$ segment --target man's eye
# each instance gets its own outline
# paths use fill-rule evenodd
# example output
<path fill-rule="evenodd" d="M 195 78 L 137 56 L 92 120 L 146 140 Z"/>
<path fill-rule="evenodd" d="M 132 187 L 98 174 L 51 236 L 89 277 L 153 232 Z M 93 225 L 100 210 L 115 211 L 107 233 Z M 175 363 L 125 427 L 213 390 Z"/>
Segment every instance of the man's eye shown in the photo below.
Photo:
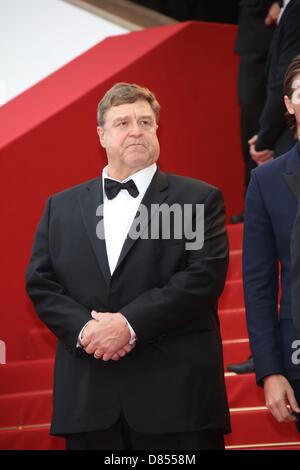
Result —
<path fill-rule="evenodd" d="M 144 127 L 149 127 L 151 126 L 151 122 L 147 120 L 142 120 L 141 122 L 141 126 Z"/>
<path fill-rule="evenodd" d="M 126 127 L 128 123 L 127 121 L 120 121 L 117 125 L 117 127 Z"/>

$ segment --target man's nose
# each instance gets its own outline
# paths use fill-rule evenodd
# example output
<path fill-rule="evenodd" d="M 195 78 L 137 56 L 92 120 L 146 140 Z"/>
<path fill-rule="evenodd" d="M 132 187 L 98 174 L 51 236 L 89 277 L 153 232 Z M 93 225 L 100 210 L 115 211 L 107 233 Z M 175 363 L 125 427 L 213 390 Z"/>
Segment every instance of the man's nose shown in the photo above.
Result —
<path fill-rule="evenodd" d="M 137 121 L 133 121 L 131 124 L 130 130 L 130 134 L 133 135 L 140 135 L 141 131 L 141 129 L 138 122 Z"/>

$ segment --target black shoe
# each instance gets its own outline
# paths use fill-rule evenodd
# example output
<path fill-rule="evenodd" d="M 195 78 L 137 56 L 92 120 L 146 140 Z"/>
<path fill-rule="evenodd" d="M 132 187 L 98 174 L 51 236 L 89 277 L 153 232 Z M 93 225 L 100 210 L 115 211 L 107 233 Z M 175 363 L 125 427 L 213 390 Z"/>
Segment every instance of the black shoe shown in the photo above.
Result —
<path fill-rule="evenodd" d="M 241 363 L 235 364 L 230 364 L 227 366 L 227 370 L 234 373 L 238 374 L 253 373 L 255 369 L 254 366 L 254 361 L 252 356 L 250 356 L 246 361 Z"/>
<path fill-rule="evenodd" d="M 230 218 L 230 223 L 232 224 L 243 223 L 244 221 L 244 214 L 242 211 L 242 213 L 234 215 Z"/>

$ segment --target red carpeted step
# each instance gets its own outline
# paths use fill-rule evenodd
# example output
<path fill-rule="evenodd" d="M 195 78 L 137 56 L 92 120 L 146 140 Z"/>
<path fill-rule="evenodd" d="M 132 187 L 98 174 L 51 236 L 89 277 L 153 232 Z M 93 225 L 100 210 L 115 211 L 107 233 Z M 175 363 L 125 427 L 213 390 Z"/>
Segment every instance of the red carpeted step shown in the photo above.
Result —
<path fill-rule="evenodd" d="M 7 395 L 0 395 L 0 427 L 26 425 L 49 421 L 51 416 L 52 402 L 52 390 L 42 390 L 33 392 L 19 393 L 14 393 Z M 236 374 L 226 374 L 225 378 L 229 404 L 230 408 L 260 406 L 264 405 L 264 399 L 263 390 L 256 386 L 254 374 L 234 375 Z"/>
<path fill-rule="evenodd" d="M 53 381 L 53 371 L 54 361 L 53 357 L 48 359 L 19 361 L 8 363 L 0 367 L 0 381 L 1 385 L 0 390 L 0 396 L 5 394 L 26 392 L 51 389 Z"/>
<path fill-rule="evenodd" d="M 231 409 L 231 415 L 232 433 L 226 436 L 225 442 L 227 446 L 241 446 L 250 445 L 254 447 L 259 444 L 263 444 L 268 447 L 272 444 L 287 443 L 296 442 L 300 445 L 300 436 L 294 423 L 278 423 L 267 409 L 263 407 L 260 409 L 250 409 L 252 408 L 238 410 Z"/>
<path fill-rule="evenodd" d="M 28 359 L 36 359 L 52 357 L 54 356 L 56 348 L 57 339 L 54 335 L 49 329 L 45 328 L 37 328 L 30 330 L 29 334 L 28 345 Z"/>
<path fill-rule="evenodd" d="M 220 320 L 222 340 L 226 340 L 234 339 L 247 338 L 248 334 L 246 323 L 245 309 L 229 309 L 225 310 L 219 311 L 219 316 Z"/>
<path fill-rule="evenodd" d="M 233 363 L 237 363 L 245 361 L 250 355 L 249 341 L 248 338 L 244 338 L 236 340 L 223 340 L 223 350 L 224 360 L 225 372 L 227 365 Z"/>
<path fill-rule="evenodd" d="M 242 280 L 242 251 L 240 250 L 236 250 L 234 251 L 230 251 L 229 263 L 226 281 L 231 281 Z"/>
<path fill-rule="evenodd" d="M 0 430 L 0 449 L 3 450 L 61 450 L 65 449 L 65 440 L 62 438 L 49 436 L 49 424 L 41 424 L 41 425 L 16 428 L 12 429 Z"/>
<path fill-rule="evenodd" d="M 52 405 L 52 390 L 42 390 L 40 391 L 21 393 L 14 393 L 7 395 L 0 395 L 0 427 L 27 425 L 50 421 Z M 263 390 L 256 386 L 254 374 L 234 375 L 236 374 L 226 374 L 225 379 L 230 408 L 261 406 L 264 405 L 264 397 Z"/>
<path fill-rule="evenodd" d="M 235 224 L 233 225 L 227 225 L 227 234 L 228 232 L 230 250 L 241 250 L 242 248 L 243 234 L 243 229 L 244 225 L 242 224 Z"/>
<path fill-rule="evenodd" d="M 27 425 L 50 422 L 52 410 L 52 390 L 43 390 L 39 391 L 22 393 L 14 393 L 7 395 L 0 395 L 0 428 L 7 427 Z"/>
<path fill-rule="evenodd" d="M 231 414 L 233 433 L 225 437 L 226 446 L 228 449 L 241 448 L 262 448 L 261 445 L 265 448 L 273 448 L 283 449 L 284 447 L 291 448 L 300 447 L 300 442 L 299 435 L 294 424 L 283 424 L 277 423 L 267 410 L 256 410 L 232 411 Z M 0 450 L 15 450 L 30 449 L 34 450 L 59 449 L 64 449 L 65 444 L 63 439 L 49 436 L 49 424 L 0 430 Z"/>
<path fill-rule="evenodd" d="M 235 309 L 244 308 L 244 297 L 242 281 L 240 280 L 227 281 L 224 290 L 219 302 L 219 309 L 222 310 Z"/>
<path fill-rule="evenodd" d="M 255 450 L 253 451 L 262 450 L 274 450 L 272 451 L 279 450 L 300 450 L 300 442 L 294 442 L 296 443 L 290 442 L 292 443 L 284 443 L 281 445 L 272 444 L 268 446 L 263 445 L 255 446 L 229 446 L 225 448 L 228 450 Z"/>
<path fill-rule="evenodd" d="M 260 406 L 264 406 L 265 402 L 263 388 L 256 386 L 255 373 L 247 374 L 243 374 L 239 375 L 231 373 L 225 373 L 225 380 L 229 404 L 230 408 L 251 407 Z"/>
<path fill-rule="evenodd" d="M 24 428 L 16 429 L 0 430 L 0 450 L 63 450 L 65 447 L 65 439 L 56 437 L 49 436 L 49 425 L 41 425 L 35 427 L 31 426 Z M 289 432 L 281 430 L 278 437 L 285 440 L 276 442 L 266 441 L 262 443 L 257 441 L 257 439 L 248 444 L 231 444 L 230 435 L 225 436 L 226 448 L 229 449 L 241 449 L 264 450 L 293 450 L 300 449 L 299 435 L 295 435 L 292 431 Z M 281 425 L 290 427 L 290 425 Z"/>
<path fill-rule="evenodd" d="M 19 393 L 14 393 L 7 395 L 0 395 L 0 427 L 17 426 L 41 423 L 50 421 L 52 406 L 52 390 L 42 390 L 33 392 Z M 234 375 L 236 374 L 226 374 L 225 378 L 229 404 L 230 408 L 249 407 L 260 406 L 264 405 L 264 395 L 262 389 L 256 386 L 254 374 Z"/>

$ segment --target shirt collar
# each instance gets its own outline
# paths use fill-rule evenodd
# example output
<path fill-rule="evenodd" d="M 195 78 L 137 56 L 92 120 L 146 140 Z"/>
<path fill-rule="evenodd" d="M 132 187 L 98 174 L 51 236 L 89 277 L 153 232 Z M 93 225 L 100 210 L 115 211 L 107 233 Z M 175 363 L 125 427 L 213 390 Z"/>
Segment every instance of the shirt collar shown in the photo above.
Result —
<path fill-rule="evenodd" d="M 290 1 L 291 0 L 283 0 L 281 10 L 277 19 L 277 25 L 280 22 L 282 15 L 286 7 Z"/>
<path fill-rule="evenodd" d="M 151 182 L 152 179 L 157 169 L 157 165 L 158 164 L 154 163 L 149 166 L 140 170 L 127 178 L 125 180 L 121 181 L 122 183 L 126 182 L 131 179 L 133 180 L 137 187 L 141 196 L 143 196 Z M 115 179 L 108 176 L 108 165 L 103 168 L 102 175 L 103 187 L 104 189 L 104 178 L 109 178 L 115 180 Z"/>

